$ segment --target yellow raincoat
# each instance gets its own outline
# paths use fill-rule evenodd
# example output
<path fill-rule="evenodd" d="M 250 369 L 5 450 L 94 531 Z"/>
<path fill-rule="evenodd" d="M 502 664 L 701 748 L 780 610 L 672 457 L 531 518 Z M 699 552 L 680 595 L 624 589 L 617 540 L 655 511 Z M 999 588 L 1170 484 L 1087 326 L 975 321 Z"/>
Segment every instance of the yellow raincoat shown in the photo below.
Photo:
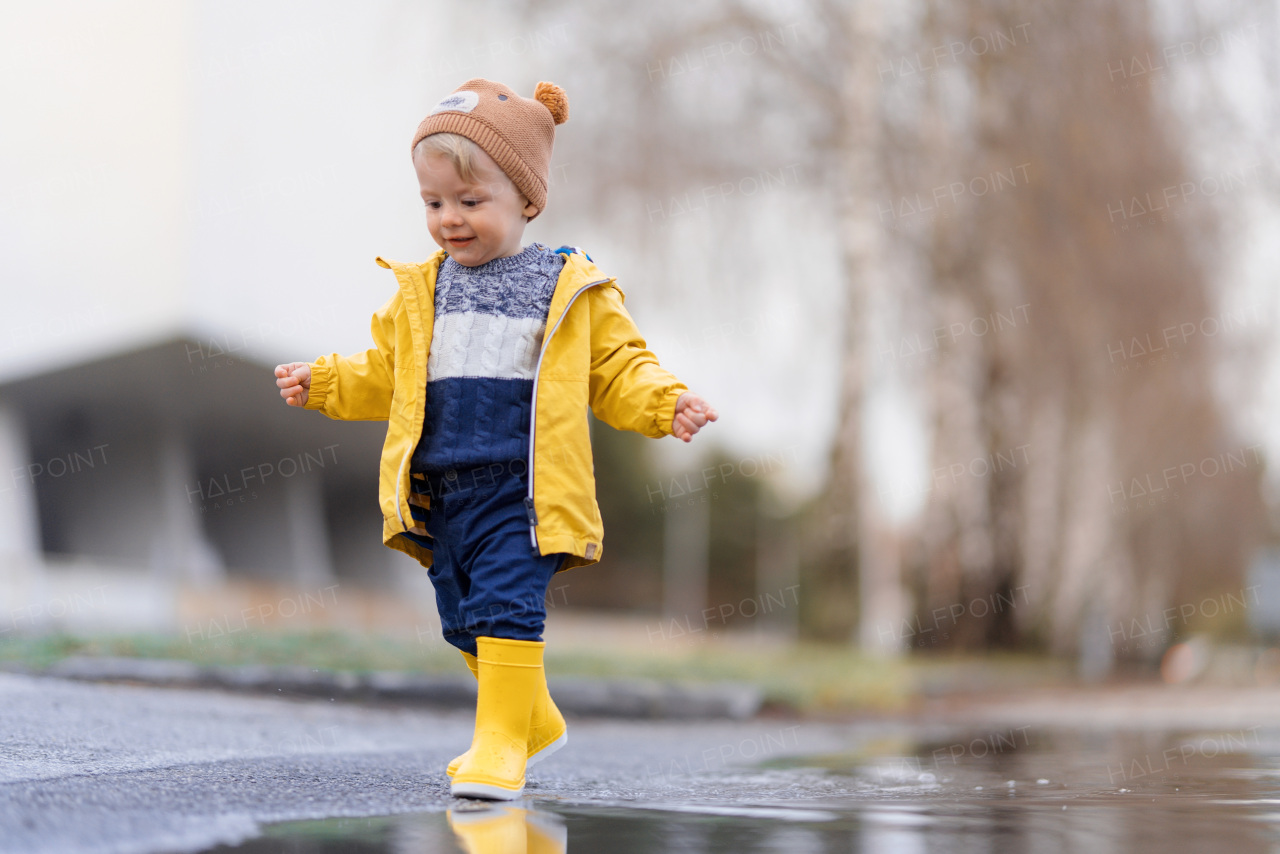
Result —
<path fill-rule="evenodd" d="M 560 569 L 593 564 L 602 557 L 603 524 L 596 499 L 587 407 L 608 425 L 657 438 L 671 433 L 677 399 L 688 387 L 659 365 L 625 307 L 623 291 L 579 250 L 567 255 L 551 301 L 533 385 L 534 402 L 529 454 L 530 539 L 540 554 L 568 553 Z M 387 420 L 388 428 L 380 462 L 379 501 L 383 513 L 383 545 L 405 552 L 430 567 L 433 553 L 403 533 L 427 536 L 410 514 L 410 460 L 423 428 L 428 356 L 434 323 L 434 289 L 437 271 L 447 254 L 441 249 L 419 265 L 376 260 L 395 273 L 399 289 L 373 316 L 371 329 L 375 347 L 346 357 L 333 352 L 310 363 L 312 375 L 307 407 L 339 420 Z M 413 495 L 424 506 L 429 506 L 429 496 Z"/>

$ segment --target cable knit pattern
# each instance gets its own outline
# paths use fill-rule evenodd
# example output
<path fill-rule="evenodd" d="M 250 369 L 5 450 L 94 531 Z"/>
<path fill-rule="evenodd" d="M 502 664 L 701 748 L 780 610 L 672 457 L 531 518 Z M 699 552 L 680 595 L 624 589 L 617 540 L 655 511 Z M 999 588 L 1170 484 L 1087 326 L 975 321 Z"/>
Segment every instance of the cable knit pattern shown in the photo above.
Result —
<path fill-rule="evenodd" d="M 515 255 L 496 259 L 476 267 L 465 267 L 449 258 L 440 267 L 435 288 L 435 316 L 427 368 L 426 404 L 422 434 L 410 464 L 413 471 L 437 473 L 454 468 L 527 459 L 533 382 L 550 303 L 565 257 L 536 242 Z"/>

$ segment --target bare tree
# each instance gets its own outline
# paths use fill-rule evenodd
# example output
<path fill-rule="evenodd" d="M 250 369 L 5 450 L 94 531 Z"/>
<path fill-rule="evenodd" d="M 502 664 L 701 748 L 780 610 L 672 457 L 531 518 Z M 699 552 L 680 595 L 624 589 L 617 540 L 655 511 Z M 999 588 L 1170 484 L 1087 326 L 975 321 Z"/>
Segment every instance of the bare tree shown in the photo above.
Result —
<path fill-rule="evenodd" d="M 634 225 L 635 238 L 666 256 L 673 235 L 652 229 L 652 203 L 675 205 L 686 188 L 728 180 L 802 149 L 811 199 L 830 213 L 844 290 L 838 420 L 827 487 L 811 509 L 806 560 L 808 630 L 822 637 L 860 637 L 865 646 L 885 647 L 877 627 L 900 624 L 909 609 L 903 588 L 913 591 L 917 612 L 955 614 L 944 643 L 972 647 L 1039 642 L 1058 652 L 1073 651 L 1112 625 L 1237 582 L 1261 515 L 1258 462 L 1235 465 L 1248 450 L 1217 396 L 1218 353 L 1203 336 L 1167 342 L 1158 361 L 1143 343 L 1219 312 L 1213 277 L 1221 233 L 1214 209 L 1189 202 L 1160 217 L 1144 203 L 1196 179 L 1186 121 L 1135 67 L 1161 51 L 1154 14 L 1145 2 L 1117 4 L 1096 0 L 925 0 L 908 6 L 817 0 L 761 6 L 727 0 L 705 4 L 613 5 L 605 23 L 568 6 L 551 7 L 590 50 L 573 90 L 606 115 L 562 153 L 597 176 L 572 187 L 594 215 Z M 863 465 L 862 414 L 872 373 L 870 317 L 885 318 L 898 310 L 912 327 L 944 331 L 917 376 L 932 407 L 932 469 L 965 468 L 965 475 L 934 480 L 922 519 L 913 530 L 899 531 L 883 517 Z M 726 207 L 698 235 L 725 243 L 751 212 Z M 1212 458 L 1228 469 L 1212 476 L 1181 473 Z M 1216 121 L 1240 121 L 1218 109 Z"/>
<path fill-rule="evenodd" d="M 1143 204 L 1193 180 L 1178 124 L 1151 85 L 1113 70 L 1161 54 L 1146 4 L 974 1 L 962 4 L 930 3 L 926 32 L 931 43 L 977 45 L 1006 34 L 1006 50 L 970 50 L 952 73 L 924 81 L 931 114 L 913 113 L 899 131 L 927 144 L 913 147 L 915 170 L 967 183 L 1024 167 L 1027 179 L 958 206 L 953 216 L 910 234 L 910 250 L 927 256 L 933 286 L 951 312 L 936 322 L 992 319 L 992 332 L 954 341 L 933 376 L 936 460 L 984 458 L 990 470 L 933 494 L 917 560 L 923 611 L 962 603 L 949 641 L 960 646 L 1010 645 L 1039 637 L 1060 653 L 1089 640 L 1080 634 L 1149 615 L 1218 587 L 1237 583 L 1260 516 L 1259 465 L 1226 464 L 1232 472 L 1170 479 L 1168 473 L 1234 452 L 1236 462 L 1249 452 L 1224 421 L 1214 385 L 1215 354 L 1202 337 L 1162 342 L 1163 331 L 1200 323 L 1217 312 L 1211 270 L 1217 235 L 1212 210 L 1189 204 L 1167 217 L 1145 215 Z M 1025 304 L 1034 320 L 998 330 L 999 315 Z M 942 93 L 955 85 L 970 88 L 969 108 L 958 110 Z M 1017 589 L 1030 607 L 967 607 L 969 602 L 1018 603 Z"/>

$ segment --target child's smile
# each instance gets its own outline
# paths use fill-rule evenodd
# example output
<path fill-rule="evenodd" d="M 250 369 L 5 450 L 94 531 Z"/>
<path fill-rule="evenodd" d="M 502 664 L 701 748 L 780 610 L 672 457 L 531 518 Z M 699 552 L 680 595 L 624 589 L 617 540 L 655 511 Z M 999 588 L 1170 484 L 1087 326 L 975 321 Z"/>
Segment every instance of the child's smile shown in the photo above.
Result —
<path fill-rule="evenodd" d="M 518 254 L 523 249 L 521 240 L 527 217 L 536 212 L 493 159 L 478 148 L 474 154 L 474 181 L 468 182 L 461 177 L 446 156 L 422 152 L 413 158 L 427 215 L 428 228 L 435 242 L 457 262 L 466 266 L 478 266 L 496 258 Z"/>

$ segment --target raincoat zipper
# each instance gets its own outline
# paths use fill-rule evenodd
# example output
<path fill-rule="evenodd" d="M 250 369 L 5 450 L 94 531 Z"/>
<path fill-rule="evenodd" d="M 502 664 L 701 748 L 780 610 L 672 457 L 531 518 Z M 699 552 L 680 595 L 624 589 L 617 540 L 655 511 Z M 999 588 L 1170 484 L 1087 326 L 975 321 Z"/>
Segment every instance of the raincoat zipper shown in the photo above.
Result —
<path fill-rule="evenodd" d="M 406 452 L 402 459 L 397 471 L 395 502 L 397 516 L 403 528 L 407 531 L 410 526 L 406 525 L 400 506 L 401 483 L 404 466 L 412 453 L 413 447 L 411 446 Z"/>
<path fill-rule="evenodd" d="M 534 449 L 536 430 L 537 390 L 542 361 L 551 339 L 566 315 L 569 309 L 578 296 L 591 287 L 615 280 L 611 277 L 585 284 L 572 295 L 554 326 L 546 333 L 535 369 L 532 393 L 528 460 L 528 491 L 524 502 L 529 520 L 532 547 L 537 551 L 536 527 L 538 522 L 534 505 Z"/>

